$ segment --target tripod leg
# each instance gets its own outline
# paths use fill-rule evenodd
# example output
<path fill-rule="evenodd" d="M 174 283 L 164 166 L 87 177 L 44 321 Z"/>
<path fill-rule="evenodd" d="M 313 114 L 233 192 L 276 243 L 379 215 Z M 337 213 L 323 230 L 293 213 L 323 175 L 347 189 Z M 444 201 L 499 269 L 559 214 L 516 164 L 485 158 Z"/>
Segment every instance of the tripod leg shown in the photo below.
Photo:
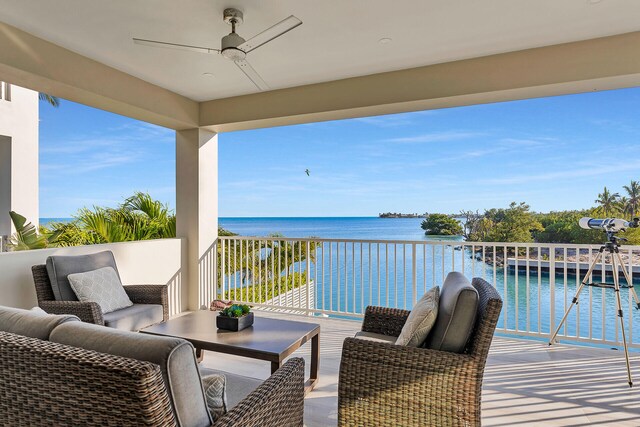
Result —
<path fill-rule="evenodd" d="M 616 302 L 618 314 L 620 321 L 621 330 L 623 341 L 624 351 L 625 355 L 627 372 L 628 376 L 628 383 L 631 388 L 633 385 L 631 374 L 629 357 L 625 331 L 624 324 L 623 314 L 621 302 L 619 280 L 619 274 L 617 266 L 615 261 L 615 257 L 612 256 L 612 265 L 614 284 L 614 288 L 616 296 Z"/>
<path fill-rule="evenodd" d="M 640 301 L 636 292 L 633 286 L 632 278 L 631 278 L 629 273 L 624 265 L 621 256 L 618 251 L 616 254 L 626 280 L 629 286 L 629 290 L 631 294 L 633 297 L 637 309 L 640 309 Z"/>
<path fill-rule="evenodd" d="M 598 254 L 593 261 L 588 270 L 585 276 L 577 290 L 575 295 L 572 300 L 571 304 L 564 314 L 564 315 L 557 328 L 552 336 L 549 341 L 549 345 L 552 345 L 556 338 L 562 326 L 565 322 L 571 310 L 578 302 L 578 298 L 583 288 L 587 283 L 590 279 L 592 273 L 595 267 L 602 256 L 603 250 L 602 247 Z M 576 259 L 576 268 L 579 273 L 579 259 Z M 554 274 L 554 272 L 550 272 L 550 274 Z M 551 290 L 552 293 L 556 290 Z"/>

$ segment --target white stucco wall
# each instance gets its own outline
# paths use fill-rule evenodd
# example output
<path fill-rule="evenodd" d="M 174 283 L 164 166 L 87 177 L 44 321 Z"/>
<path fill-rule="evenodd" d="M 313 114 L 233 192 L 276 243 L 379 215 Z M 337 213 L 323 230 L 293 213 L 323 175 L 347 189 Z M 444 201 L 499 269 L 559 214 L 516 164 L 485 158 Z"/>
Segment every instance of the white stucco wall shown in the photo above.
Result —
<path fill-rule="evenodd" d="M 45 263 L 47 257 L 51 255 L 83 255 L 107 250 L 111 250 L 114 254 L 120 275 L 124 284 L 169 284 L 169 290 L 170 310 L 171 314 L 179 313 L 182 308 L 186 308 L 187 290 L 183 283 L 181 267 L 182 263 L 181 255 L 184 244 L 183 239 L 161 239 L 155 240 L 62 248 L 0 253 L 0 305 L 22 308 L 30 308 L 38 305 L 31 270 L 31 266 Z"/>
<path fill-rule="evenodd" d="M 39 221 L 38 164 L 38 124 L 39 119 L 38 104 L 38 92 L 16 86 L 11 86 L 11 99 L 7 100 L 0 96 L 0 235 L 9 235 L 12 231 L 8 214 L 11 209 L 24 216 L 31 222 L 37 225 Z M 7 183 L 8 170 L 10 173 L 10 184 Z"/>

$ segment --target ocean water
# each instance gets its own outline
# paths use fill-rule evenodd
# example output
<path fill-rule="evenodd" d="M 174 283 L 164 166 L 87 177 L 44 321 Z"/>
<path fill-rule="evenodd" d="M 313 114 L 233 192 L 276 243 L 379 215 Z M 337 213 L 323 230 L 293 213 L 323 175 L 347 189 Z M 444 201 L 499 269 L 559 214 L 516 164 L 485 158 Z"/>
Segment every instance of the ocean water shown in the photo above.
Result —
<path fill-rule="evenodd" d="M 367 217 L 332 217 L 306 218 L 226 218 L 219 218 L 219 225 L 233 232 L 243 236 L 258 236 L 263 237 L 276 232 L 287 237 L 312 237 L 380 240 L 406 240 L 415 241 L 434 240 L 431 236 L 426 236 L 420 226 L 424 218 L 389 218 Z M 453 240 L 461 240 L 454 237 Z"/>

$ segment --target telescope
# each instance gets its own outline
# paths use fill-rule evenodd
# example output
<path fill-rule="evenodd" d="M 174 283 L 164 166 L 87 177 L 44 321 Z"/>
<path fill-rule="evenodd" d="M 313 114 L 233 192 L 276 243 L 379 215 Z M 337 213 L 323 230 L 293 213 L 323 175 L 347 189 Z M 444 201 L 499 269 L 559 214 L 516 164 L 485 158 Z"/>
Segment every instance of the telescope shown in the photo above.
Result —
<path fill-rule="evenodd" d="M 612 233 L 622 232 L 629 228 L 638 228 L 640 225 L 640 218 L 636 217 L 629 221 L 623 219 L 615 218 L 597 219 L 588 217 L 584 217 L 579 220 L 579 226 L 584 229 L 588 229 L 601 230 Z"/>

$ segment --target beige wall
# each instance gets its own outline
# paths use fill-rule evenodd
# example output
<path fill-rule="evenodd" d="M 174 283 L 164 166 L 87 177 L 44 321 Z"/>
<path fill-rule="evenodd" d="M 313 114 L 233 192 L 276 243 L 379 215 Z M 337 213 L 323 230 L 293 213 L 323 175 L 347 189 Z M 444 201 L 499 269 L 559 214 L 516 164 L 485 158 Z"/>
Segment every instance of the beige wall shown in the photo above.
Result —
<path fill-rule="evenodd" d="M 0 235 L 11 234 L 14 230 L 9 230 L 7 226 L 10 222 L 8 216 L 9 210 L 13 210 L 24 216 L 31 222 L 37 225 L 39 221 L 38 156 L 38 128 L 39 124 L 38 101 L 38 92 L 16 86 L 11 86 L 11 102 L 0 98 L 0 165 L 0 169 L 4 170 L 0 175 L 0 231 Z M 10 184 L 7 185 L 7 169 L 11 175 Z"/>
<path fill-rule="evenodd" d="M 182 286 L 181 255 L 183 243 L 182 239 L 163 239 L 137 242 L 132 242 L 65 248 L 61 248 L 5 253 L 0 254 L 0 305 L 24 308 L 30 308 L 36 306 L 37 302 L 31 270 L 31 265 L 44 264 L 47 257 L 51 255 L 77 255 L 88 254 L 108 250 L 113 251 L 121 278 L 124 284 L 170 284 L 170 297 L 171 313 L 175 314 L 181 311 L 181 307 L 184 301 L 181 293 L 185 291 Z"/>

